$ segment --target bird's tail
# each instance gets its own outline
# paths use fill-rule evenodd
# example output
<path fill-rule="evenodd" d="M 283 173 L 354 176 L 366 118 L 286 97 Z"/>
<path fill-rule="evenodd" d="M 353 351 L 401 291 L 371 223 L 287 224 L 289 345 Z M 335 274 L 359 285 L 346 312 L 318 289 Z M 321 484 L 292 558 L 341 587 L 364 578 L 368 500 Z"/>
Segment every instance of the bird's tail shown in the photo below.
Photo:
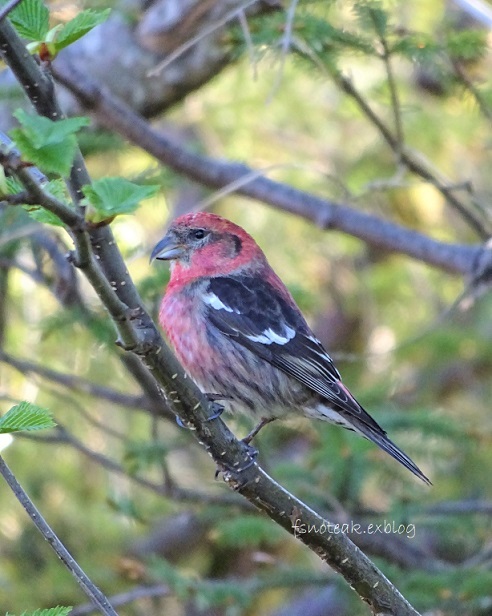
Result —
<path fill-rule="evenodd" d="M 431 481 L 430 481 L 413 461 L 387 437 L 384 431 L 379 432 L 370 427 L 358 425 L 357 428 L 360 433 L 368 439 L 372 441 L 406 468 L 428 485 L 432 485 Z"/>

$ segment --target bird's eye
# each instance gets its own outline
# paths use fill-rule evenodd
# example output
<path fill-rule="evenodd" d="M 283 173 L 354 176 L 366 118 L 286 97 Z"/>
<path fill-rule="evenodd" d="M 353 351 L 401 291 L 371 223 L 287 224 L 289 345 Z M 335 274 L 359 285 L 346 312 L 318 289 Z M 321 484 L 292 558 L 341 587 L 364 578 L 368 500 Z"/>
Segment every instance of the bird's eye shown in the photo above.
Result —
<path fill-rule="evenodd" d="M 194 231 L 193 229 L 192 235 L 194 239 L 199 240 L 203 239 L 208 233 L 205 229 L 195 229 Z"/>

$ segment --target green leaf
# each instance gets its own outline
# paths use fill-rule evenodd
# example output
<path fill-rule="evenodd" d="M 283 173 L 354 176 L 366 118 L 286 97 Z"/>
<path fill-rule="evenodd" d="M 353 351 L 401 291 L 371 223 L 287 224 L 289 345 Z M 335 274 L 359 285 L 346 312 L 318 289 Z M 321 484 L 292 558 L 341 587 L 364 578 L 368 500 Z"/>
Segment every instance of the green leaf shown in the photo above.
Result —
<path fill-rule="evenodd" d="M 64 227 L 64 223 L 53 213 L 40 206 L 25 205 L 24 208 L 32 219 L 38 222 L 55 226 Z"/>
<path fill-rule="evenodd" d="M 365 30 L 374 30 L 380 37 L 384 37 L 386 34 L 388 22 L 388 14 L 384 11 L 380 2 L 376 0 L 363 0 L 354 4 L 354 11 L 357 16 L 362 29 Z"/>
<path fill-rule="evenodd" d="M 23 612 L 22 616 L 68 616 L 68 615 L 72 609 L 72 606 L 66 607 L 58 606 L 54 608 L 44 609 L 38 609 L 33 612 Z"/>
<path fill-rule="evenodd" d="M 39 222 L 63 227 L 63 222 L 54 214 L 39 205 L 28 204 L 24 204 L 23 207 L 27 212 L 31 218 Z M 65 182 L 61 179 L 55 179 L 43 185 L 44 190 L 66 205 L 70 207 L 71 205 L 67 195 Z M 18 194 L 24 190 L 23 186 L 16 178 L 6 178 L 7 190 L 7 194 Z"/>
<path fill-rule="evenodd" d="M 76 118 L 64 119 L 56 122 L 37 115 L 29 115 L 22 110 L 13 113 L 20 123 L 22 128 L 11 129 L 10 133 L 21 153 L 23 158 L 39 167 L 46 172 L 51 172 L 66 176 L 70 171 L 77 144 L 74 134 L 82 127 L 89 124 L 89 120 L 85 118 Z"/>
<path fill-rule="evenodd" d="M 58 51 L 74 42 L 83 36 L 96 26 L 104 22 L 109 16 L 111 9 L 97 10 L 89 9 L 81 12 L 73 19 L 66 23 L 58 33 L 55 39 L 56 50 Z"/>
<path fill-rule="evenodd" d="M 63 143 L 55 144 L 36 149 L 29 140 L 23 133 L 21 129 L 13 129 L 10 133 L 15 140 L 16 144 L 24 159 L 34 164 L 47 173 L 56 173 L 65 176 L 69 174 L 76 147 L 76 142 L 75 137 L 71 136 L 66 139 Z"/>
<path fill-rule="evenodd" d="M 0 419 L 0 434 L 24 431 L 33 431 L 50 428 L 56 425 L 52 418 L 50 413 L 45 409 L 36 405 L 26 402 L 22 402 L 13 407 L 4 415 Z"/>
<path fill-rule="evenodd" d="M 49 29 L 49 12 L 47 8 L 41 0 L 23 0 L 14 10 L 9 13 L 9 17 L 20 36 L 31 41 L 43 41 Z M 0 6 L 3 6 L 6 2 L 1 1 Z"/>
<path fill-rule="evenodd" d="M 160 187 L 157 185 L 152 185 L 142 186 L 118 177 L 109 177 L 94 181 L 92 185 L 87 185 L 83 187 L 83 191 L 86 197 L 84 204 L 92 206 L 94 212 L 88 214 L 88 219 L 92 222 L 98 222 L 119 215 L 132 213 L 138 206 L 141 201 L 149 198 L 155 195 Z"/>
<path fill-rule="evenodd" d="M 17 194 L 23 191 L 24 187 L 21 182 L 14 177 L 7 177 L 6 179 L 5 177 L 5 182 L 7 189 L 7 194 Z"/>
<path fill-rule="evenodd" d="M 8 178 L 6 177 L 4 167 L 0 165 L 0 198 L 6 195 L 11 194 L 10 189 L 8 182 Z"/>
<path fill-rule="evenodd" d="M 474 61 L 478 60 L 484 56 L 487 50 L 487 33 L 479 30 L 465 30 L 463 31 L 450 33 L 446 42 L 446 47 L 451 57 L 456 60 L 470 61 Z"/>
<path fill-rule="evenodd" d="M 42 116 L 27 114 L 24 110 L 20 109 L 13 113 L 21 125 L 24 133 L 35 148 L 39 148 L 55 144 L 61 143 L 68 137 L 73 135 L 81 128 L 90 124 L 89 118 L 77 117 L 63 119 L 56 122 Z"/>

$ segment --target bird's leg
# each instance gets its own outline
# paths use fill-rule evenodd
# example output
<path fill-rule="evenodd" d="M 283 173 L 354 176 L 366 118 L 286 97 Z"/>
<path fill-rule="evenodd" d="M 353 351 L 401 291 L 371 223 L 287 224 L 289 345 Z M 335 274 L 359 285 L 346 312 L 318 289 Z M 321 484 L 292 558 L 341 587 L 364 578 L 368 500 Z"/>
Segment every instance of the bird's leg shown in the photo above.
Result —
<path fill-rule="evenodd" d="M 272 422 L 277 418 L 275 417 L 271 417 L 269 418 L 262 418 L 258 425 L 244 438 L 242 440 L 243 443 L 249 446 L 254 437 L 258 434 L 263 427 Z"/>
<path fill-rule="evenodd" d="M 227 400 L 232 399 L 228 396 L 223 394 L 208 393 L 204 393 L 205 396 L 211 404 L 211 407 L 213 411 L 212 416 L 208 417 L 206 421 L 211 421 L 221 416 L 225 409 L 223 405 L 218 403 L 218 400 Z"/>
<path fill-rule="evenodd" d="M 226 395 L 210 393 L 205 393 L 204 395 L 211 404 L 212 410 L 212 415 L 204 421 L 211 421 L 221 416 L 224 411 L 224 406 L 215 401 L 220 400 L 225 400 L 230 398 Z M 176 417 L 176 422 L 180 427 L 190 429 L 182 421 L 177 415 Z"/>

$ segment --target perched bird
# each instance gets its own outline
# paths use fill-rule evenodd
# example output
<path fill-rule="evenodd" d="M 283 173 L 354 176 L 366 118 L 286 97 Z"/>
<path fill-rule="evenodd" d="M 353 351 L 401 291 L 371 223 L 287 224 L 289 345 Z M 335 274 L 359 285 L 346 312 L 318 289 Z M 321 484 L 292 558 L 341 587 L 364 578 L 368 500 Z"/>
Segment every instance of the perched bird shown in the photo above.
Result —
<path fill-rule="evenodd" d="M 331 358 L 312 332 L 288 290 L 269 265 L 263 252 L 247 232 L 232 222 L 211 213 L 200 212 L 182 215 L 173 222 L 164 238 L 155 246 L 150 259 L 171 260 L 171 277 L 160 308 L 159 319 L 182 365 L 203 392 L 220 399 L 228 411 L 242 410 L 262 419 L 254 434 L 266 423 L 289 413 L 301 413 L 310 418 L 325 420 L 356 432 L 375 443 L 427 484 L 431 483 L 413 461 L 390 440 L 383 429 L 361 406 L 342 382 L 341 377 Z"/>

